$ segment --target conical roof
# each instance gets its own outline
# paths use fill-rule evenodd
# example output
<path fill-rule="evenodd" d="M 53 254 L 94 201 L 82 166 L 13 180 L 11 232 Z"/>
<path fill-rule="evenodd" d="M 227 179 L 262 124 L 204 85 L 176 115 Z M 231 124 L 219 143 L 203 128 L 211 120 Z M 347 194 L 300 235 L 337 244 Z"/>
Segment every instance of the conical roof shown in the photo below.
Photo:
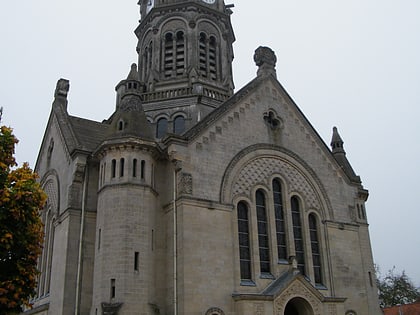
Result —
<path fill-rule="evenodd" d="M 343 146 L 344 142 L 338 132 L 338 131 L 337 127 L 333 127 L 333 133 L 331 143 L 332 153 L 335 159 L 349 178 L 350 178 L 351 181 L 359 183 L 361 182 L 359 176 L 357 176 L 348 160 L 346 156 L 346 153 Z"/>
<path fill-rule="evenodd" d="M 141 97 L 132 94 L 124 96 L 117 110 L 113 116 L 109 137 L 111 138 L 133 136 L 142 138 L 146 140 L 154 140 L 154 138 L 150 123 L 147 119 L 141 103 Z"/>

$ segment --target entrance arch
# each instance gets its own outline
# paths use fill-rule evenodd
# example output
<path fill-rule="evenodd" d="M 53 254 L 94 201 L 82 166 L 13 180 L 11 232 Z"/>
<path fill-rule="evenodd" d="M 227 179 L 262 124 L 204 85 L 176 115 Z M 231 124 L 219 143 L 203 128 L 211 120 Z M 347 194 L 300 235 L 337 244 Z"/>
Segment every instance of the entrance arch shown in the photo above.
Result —
<path fill-rule="evenodd" d="M 305 299 L 298 297 L 292 299 L 287 303 L 285 308 L 284 315 L 315 315 L 311 306 Z"/>

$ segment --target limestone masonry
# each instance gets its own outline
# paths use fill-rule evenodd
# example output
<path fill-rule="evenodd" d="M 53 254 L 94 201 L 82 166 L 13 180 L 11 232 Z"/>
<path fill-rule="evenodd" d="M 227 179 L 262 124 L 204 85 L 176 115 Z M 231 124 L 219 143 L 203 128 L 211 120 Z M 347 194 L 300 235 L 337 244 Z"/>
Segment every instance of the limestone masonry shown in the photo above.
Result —
<path fill-rule="evenodd" d="M 365 204 L 369 194 L 349 163 L 337 128 L 333 129 L 331 147 L 327 146 L 276 78 L 276 56 L 269 47 L 260 47 L 255 51 L 256 77 L 235 94 L 232 72 L 234 34 L 231 22 L 232 7 L 221 0 L 139 0 L 141 19 L 136 31 L 138 62 L 132 65 L 127 77 L 116 86 L 116 110 L 102 123 L 68 115 L 67 95 L 71 84 L 63 78 L 58 81 L 51 112 L 36 164 L 42 186 L 48 194 L 48 202 L 41 215 L 45 226 L 45 246 L 39 265 L 40 270 L 38 296 L 33 299 L 34 307 L 25 314 L 78 315 L 118 314 L 125 315 L 376 315 L 380 314 Z"/>

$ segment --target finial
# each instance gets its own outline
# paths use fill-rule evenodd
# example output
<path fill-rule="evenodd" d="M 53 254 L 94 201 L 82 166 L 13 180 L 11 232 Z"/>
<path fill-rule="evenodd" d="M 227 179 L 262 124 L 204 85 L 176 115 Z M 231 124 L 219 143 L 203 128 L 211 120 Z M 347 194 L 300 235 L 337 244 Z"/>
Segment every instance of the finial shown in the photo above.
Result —
<path fill-rule="evenodd" d="M 138 81 L 139 79 L 139 74 L 137 70 L 137 65 L 138 64 L 134 63 L 131 65 L 131 69 L 128 75 L 127 80 L 133 80 Z"/>
<path fill-rule="evenodd" d="M 56 104 L 60 104 L 66 108 L 67 108 L 68 101 L 67 98 L 70 86 L 69 80 L 61 78 L 57 82 L 55 91 L 54 96 L 54 100 L 53 105 Z"/>
<path fill-rule="evenodd" d="M 56 99 L 60 97 L 61 98 L 67 99 L 67 96 L 69 91 L 70 85 L 69 80 L 61 78 L 57 81 L 57 83 L 54 96 L 55 96 Z"/>
<path fill-rule="evenodd" d="M 343 146 L 344 142 L 340 136 L 338 132 L 337 126 L 336 128 L 334 125 L 333 129 L 333 133 L 331 143 L 332 153 L 345 153 L 344 147 Z"/>
<path fill-rule="evenodd" d="M 277 60 L 276 56 L 273 50 L 268 47 L 260 46 L 260 47 L 256 49 L 254 56 L 254 60 L 256 64 L 259 68 L 256 75 L 260 76 L 268 74 L 273 76 L 276 77 L 276 70 L 275 68 Z"/>

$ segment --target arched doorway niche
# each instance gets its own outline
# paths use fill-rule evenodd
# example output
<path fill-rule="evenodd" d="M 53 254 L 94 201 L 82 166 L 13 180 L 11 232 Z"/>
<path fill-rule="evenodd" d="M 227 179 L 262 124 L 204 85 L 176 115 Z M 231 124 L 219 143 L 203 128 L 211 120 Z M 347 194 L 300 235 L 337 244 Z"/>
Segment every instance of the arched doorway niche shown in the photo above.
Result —
<path fill-rule="evenodd" d="M 311 306 L 305 299 L 298 297 L 292 299 L 287 303 L 285 308 L 284 315 L 315 315 Z"/>

